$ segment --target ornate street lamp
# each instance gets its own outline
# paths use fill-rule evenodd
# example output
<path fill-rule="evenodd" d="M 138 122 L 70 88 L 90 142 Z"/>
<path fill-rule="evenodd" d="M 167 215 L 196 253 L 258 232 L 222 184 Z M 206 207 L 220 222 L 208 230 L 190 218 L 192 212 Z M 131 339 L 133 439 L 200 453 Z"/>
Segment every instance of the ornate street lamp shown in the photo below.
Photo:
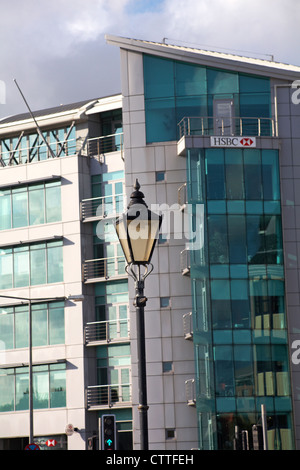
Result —
<path fill-rule="evenodd" d="M 134 191 L 131 195 L 128 210 L 117 219 L 115 225 L 116 231 L 127 262 L 126 271 L 135 281 L 135 296 L 134 305 L 136 308 L 138 371 L 139 395 L 140 434 L 141 450 L 148 450 L 148 425 L 147 412 L 148 408 L 147 401 L 145 341 L 144 309 L 147 299 L 144 295 L 144 280 L 153 271 L 153 265 L 150 263 L 162 221 L 162 216 L 152 212 L 148 208 L 144 200 L 144 195 L 140 190 L 140 186 L 137 179 L 134 186 Z"/>

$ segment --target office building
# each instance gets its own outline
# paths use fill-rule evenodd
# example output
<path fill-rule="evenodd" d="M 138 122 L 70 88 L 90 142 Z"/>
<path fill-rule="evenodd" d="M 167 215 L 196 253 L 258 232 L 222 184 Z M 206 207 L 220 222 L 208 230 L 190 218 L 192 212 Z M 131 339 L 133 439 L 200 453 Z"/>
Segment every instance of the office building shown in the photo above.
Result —
<path fill-rule="evenodd" d="M 0 126 L 2 183 L 0 200 L 1 210 L 0 300 L 1 304 L 0 327 L 1 342 L 0 397 L 0 448 L 5 449 L 23 449 L 28 443 L 30 433 L 29 404 L 29 336 L 28 319 L 29 307 L 27 299 L 31 299 L 32 327 L 33 442 L 43 449 L 86 449 L 88 444 L 98 446 L 99 415 L 111 413 L 111 403 L 120 405 L 117 411 L 114 407 L 121 435 L 120 446 L 132 447 L 131 431 L 132 427 L 127 274 L 124 270 L 124 261 L 115 237 L 101 227 L 101 220 L 123 210 L 123 146 L 121 97 L 117 95 L 34 112 L 35 122 L 28 113 L 2 119 Z"/>
<path fill-rule="evenodd" d="M 188 410 L 180 412 L 180 405 L 169 411 L 168 419 L 173 416 L 174 433 L 180 441 L 186 425 L 191 430 L 197 428 L 197 449 L 231 449 L 238 445 L 242 435 L 247 446 L 253 447 L 252 426 L 261 424 L 261 404 L 266 410 L 268 449 L 294 449 L 299 439 L 299 368 L 297 351 L 299 327 L 298 203 L 298 159 L 300 138 L 299 119 L 300 111 L 296 81 L 300 76 L 300 68 L 275 62 L 111 36 L 107 36 L 107 42 L 120 48 L 123 107 L 126 188 L 137 175 L 150 201 L 171 205 L 178 201 L 183 210 L 190 214 L 194 242 L 173 245 L 173 237 L 157 251 L 155 260 L 157 283 L 150 292 L 159 292 L 170 297 L 171 329 L 175 324 L 177 312 L 184 313 L 185 337 L 193 340 L 194 352 L 183 346 L 171 330 L 168 339 L 162 331 L 162 360 L 171 361 L 173 369 L 175 398 L 179 392 L 180 374 L 190 371 L 186 355 L 195 360 L 194 377 L 186 378 Z M 165 393 L 163 375 L 161 383 L 161 411 Z M 151 345 L 153 350 L 157 338 L 149 338 L 149 358 Z M 183 275 L 182 279 L 177 278 L 179 270 Z M 149 377 L 150 395 L 153 386 Z"/>
<path fill-rule="evenodd" d="M 125 261 L 113 227 L 114 218 L 124 210 L 137 178 L 149 208 L 162 212 L 165 220 L 152 259 L 154 269 L 144 285 L 148 302 L 145 310 L 149 437 L 150 450 L 213 450 L 234 449 L 241 441 L 253 449 L 253 426 L 261 424 L 261 404 L 266 411 L 268 445 L 269 449 L 293 449 L 299 447 L 299 410 L 298 319 L 299 304 L 298 257 L 298 154 L 300 142 L 298 93 L 292 85 L 300 76 L 300 68 L 279 63 L 107 35 L 109 45 L 120 47 L 122 94 L 34 112 L 38 127 L 28 113 L 0 120 L 1 175 L 0 326 L 0 449 L 24 449 L 30 432 L 29 393 L 28 302 L 31 298 L 32 332 L 33 438 L 44 449 L 84 449 L 98 446 L 99 419 L 108 413 L 116 416 L 119 449 L 139 449 L 138 393 L 134 283 L 125 271 Z M 55 448 L 46 445 L 55 440 Z"/>

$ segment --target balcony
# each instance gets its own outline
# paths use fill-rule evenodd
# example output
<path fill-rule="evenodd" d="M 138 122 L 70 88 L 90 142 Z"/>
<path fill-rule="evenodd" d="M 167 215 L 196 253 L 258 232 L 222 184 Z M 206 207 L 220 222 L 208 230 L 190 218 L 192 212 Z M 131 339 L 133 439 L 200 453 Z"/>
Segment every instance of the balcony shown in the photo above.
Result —
<path fill-rule="evenodd" d="M 178 189 L 178 203 L 180 207 L 180 210 L 184 210 L 185 206 L 186 208 L 187 200 L 187 183 L 183 183 Z"/>
<path fill-rule="evenodd" d="M 116 194 L 118 195 L 92 198 L 82 200 L 81 205 L 81 218 L 83 222 L 90 222 L 96 220 L 100 220 L 104 218 L 115 217 L 119 215 L 124 211 L 125 207 L 124 201 L 126 197 L 125 194 Z"/>
<path fill-rule="evenodd" d="M 97 259 L 87 260 L 83 263 L 82 272 L 83 282 L 86 283 L 104 281 L 108 279 L 112 280 L 117 279 L 127 278 L 127 275 L 125 271 L 125 260 L 124 256 L 117 256 L 115 257 L 103 258 Z"/>
<path fill-rule="evenodd" d="M 86 139 L 81 137 L 77 139 L 71 138 L 68 134 L 64 140 L 59 140 L 56 136 L 54 142 L 49 130 L 44 132 L 45 141 L 41 140 L 37 135 L 31 146 L 26 145 L 31 142 L 23 131 L 19 137 L 0 140 L 0 166 L 4 167 L 13 165 L 26 164 L 39 161 L 43 161 L 48 159 L 80 154 L 85 156 L 97 158 L 100 162 L 104 162 L 104 157 L 107 153 L 120 152 L 123 160 L 124 158 L 123 133 Z"/>
<path fill-rule="evenodd" d="M 106 408 L 119 407 L 126 407 L 131 406 L 132 393 L 131 384 L 127 383 L 123 384 L 103 385 L 89 386 L 86 390 L 86 406 L 88 410 L 94 410 Z"/>
<path fill-rule="evenodd" d="M 128 341 L 130 337 L 129 328 L 129 321 L 126 317 L 126 319 L 113 320 L 93 322 L 90 322 L 85 325 L 85 330 L 84 334 L 85 338 L 85 342 L 87 346 L 94 346 L 99 344 L 103 344 L 121 342 Z"/>
<path fill-rule="evenodd" d="M 184 249 L 180 254 L 180 263 L 181 271 L 182 275 L 186 275 L 189 276 L 190 274 L 191 263 L 190 258 L 190 250 L 186 249 Z"/>
<path fill-rule="evenodd" d="M 244 117 L 185 117 L 178 123 L 179 131 L 179 140 L 185 136 L 209 136 L 213 135 L 224 136 L 246 136 L 269 137 L 276 137 L 275 125 L 274 120 L 270 118 Z"/>
<path fill-rule="evenodd" d="M 193 325 L 192 312 L 190 312 L 183 315 L 183 322 L 184 338 L 188 340 L 191 340 L 193 337 Z"/>
<path fill-rule="evenodd" d="M 87 144 L 88 155 L 91 157 L 97 158 L 100 162 L 104 163 L 104 156 L 108 153 L 116 152 L 120 152 L 123 160 L 124 157 L 123 133 L 114 134 L 98 137 L 88 139 L 88 146 Z"/>
<path fill-rule="evenodd" d="M 0 145 L 0 165 L 3 167 L 22 164 L 26 164 L 39 161 L 43 161 L 55 157 L 63 157 L 78 154 L 82 149 L 82 139 L 70 139 L 68 138 L 62 141 L 50 142 L 49 141 L 48 146 L 44 143 L 36 143 L 32 146 L 28 147 L 20 145 L 23 132 L 12 150 L 14 142 L 11 145 L 8 143 Z"/>
<path fill-rule="evenodd" d="M 195 383 L 195 379 L 189 379 L 185 381 L 185 386 L 186 400 L 188 405 L 191 406 L 195 406 L 196 404 L 196 394 Z"/>

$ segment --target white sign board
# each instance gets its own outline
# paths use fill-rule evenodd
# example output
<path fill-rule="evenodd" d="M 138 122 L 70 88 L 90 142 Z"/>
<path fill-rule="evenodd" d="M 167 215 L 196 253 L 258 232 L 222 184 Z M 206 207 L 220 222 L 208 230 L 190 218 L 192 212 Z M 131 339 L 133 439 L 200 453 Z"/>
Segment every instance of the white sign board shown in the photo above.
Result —
<path fill-rule="evenodd" d="M 255 148 L 256 146 L 256 138 L 254 137 L 223 136 L 211 136 L 210 139 L 210 143 L 211 147 L 215 147 L 244 148 Z"/>

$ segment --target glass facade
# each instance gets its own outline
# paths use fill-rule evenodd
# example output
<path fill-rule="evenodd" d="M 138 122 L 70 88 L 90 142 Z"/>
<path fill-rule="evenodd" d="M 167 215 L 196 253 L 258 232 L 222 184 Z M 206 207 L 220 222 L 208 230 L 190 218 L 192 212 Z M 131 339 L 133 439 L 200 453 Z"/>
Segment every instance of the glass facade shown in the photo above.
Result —
<path fill-rule="evenodd" d="M 149 55 L 144 55 L 144 78 L 146 125 L 146 138 L 147 142 L 173 141 L 178 139 L 178 123 L 185 117 L 212 117 L 218 108 L 224 112 L 224 101 L 229 100 L 233 103 L 232 116 L 247 118 L 243 120 L 243 136 L 252 130 L 252 122 L 250 118 L 258 117 L 263 118 L 271 118 L 270 80 L 267 78 L 228 71 L 156 57 Z M 263 125 L 262 134 L 270 135 L 269 123 L 265 120 Z M 213 122 L 209 118 L 206 124 L 213 133 Z"/>
<path fill-rule="evenodd" d="M 1 215 L 0 224 L 0 230 L 7 230 L 9 229 L 61 221 L 61 181 L 52 181 L 50 182 L 42 182 L 38 184 L 27 185 L 9 188 L 0 190 L 0 211 Z"/>
<path fill-rule="evenodd" d="M 63 240 L 32 244 L 28 245 L 20 245 L 11 247 L 1 248 L 0 253 L 0 289 L 8 289 L 14 287 L 23 287 L 33 285 L 61 282 L 63 281 Z"/>
<path fill-rule="evenodd" d="M 243 149 L 189 149 L 187 158 L 188 172 L 188 203 L 193 204 L 203 204 L 205 209 L 205 223 L 204 244 L 200 249 L 195 246 L 191 253 L 191 273 L 193 292 L 194 337 L 197 374 L 197 409 L 199 420 L 200 449 L 233 449 L 236 425 L 242 431 L 248 431 L 250 446 L 252 446 L 252 426 L 259 423 L 261 415 L 261 405 L 265 404 L 268 420 L 268 439 L 269 449 L 293 449 L 292 412 L 285 306 L 285 291 L 279 182 L 278 152 L 273 150 Z"/>
<path fill-rule="evenodd" d="M 20 139 L 17 137 L 8 138 L 0 140 L 0 160 L 3 166 L 23 164 L 30 163 L 38 161 L 42 161 L 52 157 L 49 147 L 56 157 L 62 157 L 68 155 L 74 155 L 76 152 L 76 126 L 72 127 L 54 129 L 43 132 L 44 140 L 39 134 L 35 133 L 27 135 L 23 135 Z M 45 143 L 44 138 L 48 142 L 48 147 Z"/>
<path fill-rule="evenodd" d="M 64 344 L 65 338 L 64 302 L 50 302 L 52 303 L 32 304 L 32 342 L 33 346 L 43 346 L 59 344 Z M 8 306 L 0 308 L 0 350 L 5 350 L 23 348 L 28 348 L 28 333 L 29 329 L 28 318 L 29 318 L 28 305 L 22 305 L 18 306 Z"/>
<path fill-rule="evenodd" d="M 66 406 L 66 363 L 57 364 L 39 365 L 33 366 L 33 375 L 32 379 L 33 389 L 33 409 L 58 408 Z M 0 412 L 11 412 L 29 409 L 29 371 L 28 367 L 17 367 L 8 369 L 0 369 Z"/>

